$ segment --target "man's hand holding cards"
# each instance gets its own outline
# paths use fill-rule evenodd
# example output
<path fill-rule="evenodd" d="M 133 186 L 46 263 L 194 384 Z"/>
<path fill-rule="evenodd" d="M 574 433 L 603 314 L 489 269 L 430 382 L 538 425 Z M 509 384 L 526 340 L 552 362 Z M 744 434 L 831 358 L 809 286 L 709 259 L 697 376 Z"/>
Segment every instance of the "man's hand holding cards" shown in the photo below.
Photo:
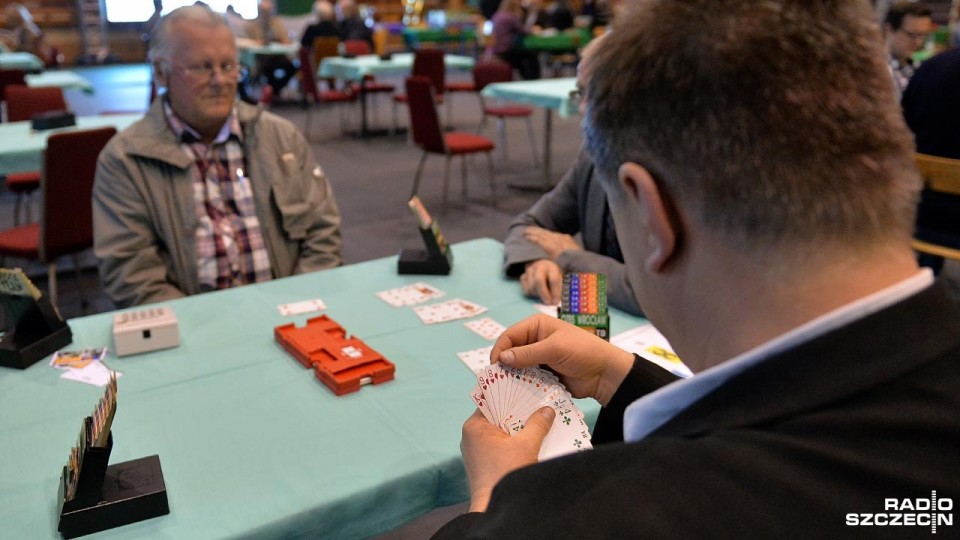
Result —
<path fill-rule="evenodd" d="M 493 363 L 477 373 L 478 384 L 471 393 L 472 398 L 487 420 L 513 436 L 521 432 L 529 417 L 543 406 L 550 406 L 556 413 L 553 423 L 543 442 L 538 457 L 541 461 L 569 453 L 582 451 L 591 448 L 589 429 L 583 419 L 583 415 L 573 402 L 570 394 L 553 373 L 539 368 L 514 368 Z"/>

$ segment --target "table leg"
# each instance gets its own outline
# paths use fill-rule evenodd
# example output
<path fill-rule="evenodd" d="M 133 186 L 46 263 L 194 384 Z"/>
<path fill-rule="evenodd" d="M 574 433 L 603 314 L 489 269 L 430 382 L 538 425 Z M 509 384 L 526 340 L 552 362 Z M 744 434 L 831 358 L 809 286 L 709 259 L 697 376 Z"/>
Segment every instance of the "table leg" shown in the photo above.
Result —
<path fill-rule="evenodd" d="M 552 129 L 552 109 L 548 108 L 544 108 L 544 114 L 545 124 L 543 137 L 544 141 L 543 152 L 543 176 L 542 183 L 536 184 L 526 184 L 510 183 L 509 187 L 523 191 L 546 192 L 553 188 L 553 183 L 551 165 Z"/>

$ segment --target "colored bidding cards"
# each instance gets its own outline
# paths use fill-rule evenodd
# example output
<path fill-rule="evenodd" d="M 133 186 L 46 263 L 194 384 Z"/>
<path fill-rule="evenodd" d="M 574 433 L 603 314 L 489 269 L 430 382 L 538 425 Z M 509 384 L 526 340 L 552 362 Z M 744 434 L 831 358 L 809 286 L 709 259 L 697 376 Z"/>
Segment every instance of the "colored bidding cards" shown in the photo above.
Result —
<path fill-rule="evenodd" d="M 514 436 L 523 430 L 528 418 L 543 406 L 551 406 L 556 412 L 555 419 L 541 447 L 539 457 L 540 461 L 592 448 L 589 429 L 583 419 L 583 415 L 573 402 L 571 395 L 551 372 L 537 368 L 510 368 L 497 363 L 485 367 L 477 373 L 478 384 L 470 394 L 487 420 Z"/>

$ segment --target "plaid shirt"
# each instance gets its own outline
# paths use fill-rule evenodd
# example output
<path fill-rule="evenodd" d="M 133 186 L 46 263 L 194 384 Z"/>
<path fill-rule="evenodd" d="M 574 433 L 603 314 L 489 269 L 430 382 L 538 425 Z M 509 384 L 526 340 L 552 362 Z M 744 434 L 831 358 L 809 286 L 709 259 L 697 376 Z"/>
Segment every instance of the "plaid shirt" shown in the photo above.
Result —
<path fill-rule="evenodd" d="M 246 161 L 244 154 L 242 131 L 235 111 L 229 118 L 211 145 L 204 144 L 198 134 L 175 115 L 168 103 L 164 102 L 164 111 L 169 125 L 177 137 L 183 151 L 194 160 L 191 170 L 194 179 L 193 186 L 195 209 L 198 225 L 195 231 L 195 243 L 198 266 L 198 276 L 201 289 L 205 291 L 229 288 L 249 283 L 267 281 L 273 278 L 268 254 L 255 210 L 250 179 L 245 175 Z"/>

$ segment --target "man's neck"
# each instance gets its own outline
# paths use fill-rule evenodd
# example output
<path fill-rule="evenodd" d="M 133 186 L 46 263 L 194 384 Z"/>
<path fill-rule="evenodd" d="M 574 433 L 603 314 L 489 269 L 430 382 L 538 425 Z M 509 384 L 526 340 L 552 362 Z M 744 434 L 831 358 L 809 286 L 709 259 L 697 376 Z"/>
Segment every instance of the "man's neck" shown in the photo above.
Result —
<path fill-rule="evenodd" d="M 692 265 L 683 283 L 694 284 L 676 294 L 675 312 L 681 315 L 664 330 L 679 354 L 695 372 L 711 367 L 743 353 L 818 317 L 914 275 L 918 270 L 912 251 L 903 247 L 891 248 L 852 253 L 841 250 L 827 250 L 785 269 L 775 269 L 749 261 L 734 252 L 726 254 L 709 265 Z"/>

